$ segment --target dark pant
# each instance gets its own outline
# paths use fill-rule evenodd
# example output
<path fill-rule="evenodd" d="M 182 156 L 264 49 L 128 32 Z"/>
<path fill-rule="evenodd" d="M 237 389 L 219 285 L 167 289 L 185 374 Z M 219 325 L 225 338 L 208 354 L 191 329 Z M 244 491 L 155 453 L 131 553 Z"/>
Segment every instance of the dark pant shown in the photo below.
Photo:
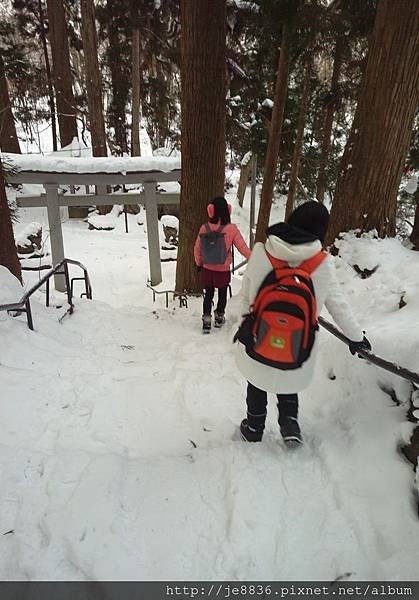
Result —
<path fill-rule="evenodd" d="M 246 400 L 247 404 L 247 420 L 250 427 L 258 431 L 263 431 L 265 425 L 267 401 L 267 393 L 254 386 L 250 383 L 248 383 Z M 278 403 L 277 404 L 279 413 L 278 422 L 280 424 L 289 417 L 298 418 L 298 394 L 277 394 Z"/>
<path fill-rule="evenodd" d="M 203 305 L 203 315 L 210 315 L 212 308 L 212 301 L 214 296 L 215 288 L 211 286 L 205 288 L 205 293 Z M 227 294 L 228 286 L 218 287 L 218 301 L 216 309 L 217 313 L 224 313 L 225 311 L 227 300 Z"/>

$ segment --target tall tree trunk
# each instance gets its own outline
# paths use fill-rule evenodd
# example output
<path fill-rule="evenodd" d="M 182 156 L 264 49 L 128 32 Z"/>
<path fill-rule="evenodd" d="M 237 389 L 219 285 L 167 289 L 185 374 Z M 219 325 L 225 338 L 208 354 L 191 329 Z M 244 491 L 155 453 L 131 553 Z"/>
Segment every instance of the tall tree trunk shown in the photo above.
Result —
<path fill-rule="evenodd" d="M 419 251 L 419 186 L 415 193 L 416 207 L 414 223 L 410 238 L 415 250 Z"/>
<path fill-rule="evenodd" d="M 42 4 L 42 0 L 38 0 L 40 27 L 40 33 L 43 50 L 48 86 L 48 92 L 51 118 L 52 132 L 53 150 L 57 151 L 57 139 L 56 118 L 56 114 L 54 94 L 52 76 L 48 51 L 46 34 L 45 29 L 44 13 Z"/>
<path fill-rule="evenodd" d="M 300 163 L 304 138 L 304 134 L 305 120 L 310 89 L 311 63 L 308 59 L 305 69 L 302 92 L 300 102 L 300 107 L 298 121 L 296 138 L 294 147 L 290 179 L 285 216 L 287 219 L 293 210 L 294 206 L 294 200 L 297 187 Z"/>
<path fill-rule="evenodd" d="M 74 138 L 78 138 L 76 115 L 76 107 L 72 84 L 73 80 L 71 69 L 66 15 L 63 0 L 47 0 L 49 39 L 52 58 L 52 74 L 54 85 L 61 148 L 70 145 Z M 68 207 L 69 218 L 79 218 L 87 213 L 87 209 L 82 207 Z"/>
<path fill-rule="evenodd" d="M 256 233 L 255 242 L 266 240 L 266 230 L 268 226 L 272 202 L 281 139 L 284 111 L 287 93 L 289 64 L 289 24 L 283 23 L 282 36 L 275 90 L 274 103 L 270 125 L 268 144 L 265 160 L 264 175 L 261 194 Z"/>
<path fill-rule="evenodd" d="M 58 121 L 59 126 L 61 147 L 69 145 L 72 141 L 74 137 L 78 138 L 77 129 L 75 103 L 72 86 L 72 75 L 71 71 L 66 18 L 64 7 L 63 0 L 48 0 L 47 5 L 48 11 L 49 33 L 49 38 L 51 49 L 53 70 L 52 71 L 55 90 Z"/>
<path fill-rule="evenodd" d="M 86 83 L 92 151 L 93 157 L 107 156 L 106 136 L 103 112 L 102 91 L 102 84 L 98 61 L 97 38 L 95 15 L 95 10 L 93 0 L 80 0 L 81 14 L 81 28 L 86 75 L 85 79 Z M 106 214 L 110 212 L 113 207 L 109 205 L 97 206 L 98 214 Z"/>
<path fill-rule="evenodd" d="M 397 196 L 404 162 L 409 146 L 413 124 L 419 100 L 419 70 L 413 66 L 419 64 L 419 3 L 415 0 L 404 0 L 402 11 L 400 3 L 393 0 L 379 0 L 366 69 L 362 81 L 358 103 L 350 135 L 343 156 L 332 208 L 328 239 L 332 240 L 341 232 L 356 228 L 366 231 L 376 229 L 381 237 L 395 235 Z"/>
<path fill-rule="evenodd" d="M 84 56 L 86 72 L 86 82 L 91 138 L 92 138 L 92 148 L 93 156 L 107 156 L 105 127 L 103 114 L 102 91 L 102 84 L 98 61 L 97 39 L 97 35 L 95 19 L 95 12 L 93 0 L 81 0 L 80 4 L 81 8 L 81 25 Z"/>
<path fill-rule="evenodd" d="M 140 130 L 140 44 L 140 37 L 139 24 L 138 7 L 135 0 L 133 0 L 132 7 L 132 20 L 133 24 L 132 33 L 132 118 L 131 141 L 131 152 L 132 156 L 141 156 L 140 138 L 139 134 Z"/>
<path fill-rule="evenodd" d="M 109 38 L 108 63 L 111 75 L 111 81 L 112 95 L 108 110 L 109 124 L 114 128 L 115 136 L 115 148 L 112 152 L 121 155 L 128 152 L 126 128 L 126 108 L 129 91 L 129 83 L 121 49 L 122 40 L 119 34 L 118 21 L 118 6 L 114 0 L 107 0 L 107 9 L 111 17 L 109 24 Z"/>
<path fill-rule="evenodd" d="M 193 246 L 199 227 L 207 218 L 206 207 L 215 197 L 224 195 L 226 110 L 225 104 L 226 88 L 226 4 L 225 0 L 181 0 L 181 100 L 182 122 L 181 142 L 182 150 L 182 178 L 180 212 L 180 233 L 176 277 L 176 291 L 196 292 L 202 289 L 195 269 L 193 257 Z"/>
<path fill-rule="evenodd" d="M 0 264 L 8 268 L 13 275 L 15 275 L 22 283 L 21 268 L 17 253 L 12 224 L 11 217 L 6 194 L 3 168 L 0 162 Z"/>
<path fill-rule="evenodd" d="M 5 73 L 5 69 L 3 59 L 0 53 L 0 148 L 2 152 L 21 153 L 18 139 L 8 90 L 8 86 Z"/>
<path fill-rule="evenodd" d="M 325 194 L 327 187 L 326 169 L 328 161 L 331 145 L 331 140 L 334 116 L 340 102 L 339 91 L 339 81 L 342 67 L 344 46 L 344 38 L 340 35 L 336 41 L 332 76 L 330 92 L 327 99 L 322 141 L 318 175 L 317 180 L 317 187 L 316 196 L 318 201 L 323 203 Z"/>

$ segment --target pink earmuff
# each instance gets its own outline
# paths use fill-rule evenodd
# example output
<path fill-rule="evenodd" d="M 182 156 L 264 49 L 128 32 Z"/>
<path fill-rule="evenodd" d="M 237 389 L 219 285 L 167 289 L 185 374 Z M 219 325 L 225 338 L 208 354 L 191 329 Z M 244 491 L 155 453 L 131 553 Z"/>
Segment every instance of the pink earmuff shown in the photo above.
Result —
<path fill-rule="evenodd" d="M 207 212 L 210 219 L 212 219 L 214 216 L 214 205 L 211 203 L 207 205 Z M 231 216 L 232 210 L 232 206 L 229 202 L 227 205 L 228 207 L 229 213 Z"/>

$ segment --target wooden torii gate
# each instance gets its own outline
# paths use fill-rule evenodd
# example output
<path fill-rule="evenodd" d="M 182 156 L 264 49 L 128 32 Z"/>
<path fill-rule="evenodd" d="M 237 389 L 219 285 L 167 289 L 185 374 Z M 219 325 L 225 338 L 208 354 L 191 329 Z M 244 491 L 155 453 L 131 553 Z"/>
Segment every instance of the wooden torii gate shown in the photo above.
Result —
<path fill-rule="evenodd" d="M 46 192 L 36 196 L 18 195 L 16 200 L 19 207 L 47 207 L 53 266 L 59 264 L 65 257 L 60 207 L 71 206 L 113 205 L 138 203 L 145 206 L 149 254 L 150 280 L 152 285 L 158 285 L 162 280 L 157 204 L 179 204 L 180 194 L 157 192 L 157 183 L 172 182 L 180 182 L 181 172 L 179 159 L 162 159 L 162 157 L 147 157 L 144 162 L 147 169 L 141 170 L 141 158 L 103 159 L 98 158 L 80 159 L 59 158 L 60 171 L 48 170 L 54 164 L 49 157 L 43 157 L 44 161 L 38 157 L 34 160 L 20 160 L 31 158 L 17 155 L 6 155 L 7 160 L 13 167 L 13 173 L 7 176 L 8 183 L 21 184 L 41 184 Z M 106 185 L 143 184 L 143 191 L 136 193 L 118 192 L 106 193 Z M 88 193 L 84 194 L 64 193 L 58 189 L 63 186 L 81 186 L 94 186 L 101 192 L 96 194 Z M 122 170 L 118 172 L 105 172 L 99 168 L 113 159 Z M 55 275 L 55 286 L 58 291 L 65 291 L 65 283 L 63 275 Z M 66 169 L 66 163 L 73 168 Z M 83 173 L 83 163 L 87 168 Z M 92 167 L 97 164 L 97 170 Z M 165 170 L 159 168 L 163 166 Z"/>

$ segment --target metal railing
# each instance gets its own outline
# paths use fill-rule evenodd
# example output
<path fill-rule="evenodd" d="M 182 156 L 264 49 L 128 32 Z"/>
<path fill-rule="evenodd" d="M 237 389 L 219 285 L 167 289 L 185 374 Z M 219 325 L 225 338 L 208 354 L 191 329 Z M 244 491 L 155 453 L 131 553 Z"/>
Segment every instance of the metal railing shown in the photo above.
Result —
<path fill-rule="evenodd" d="M 50 303 L 50 278 L 55 275 L 63 275 L 65 279 L 67 300 L 69 306 L 67 313 L 72 314 L 74 309 L 73 300 L 74 281 L 84 281 L 85 285 L 85 292 L 81 294 L 81 297 L 85 296 L 88 299 L 92 299 L 92 290 L 90 280 L 87 269 L 82 263 L 71 259 L 64 259 L 36 282 L 22 297 L 18 302 L 0 305 L 0 311 L 14 312 L 17 316 L 22 313 L 26 313 L 28 328 L 34 331 L 32 312 L 30 302 L 31 296 L 45 284 L 46 286 L 46 306 L 49 307 Z M 77 266 L 83 270 L 83 277 L 76 277 L 70 278 L 68 266 L 69 264 Z"/>
<path fill-rule="evenodd" d="M 173 294 L 173 299 L 179 298 L 179 307 L 183 307 L 188 308 L 188 303 L 187 294 L 179 293 L 174 290 L 157 290 L 147 281 L 146 286 L 152 291 L 153 297 L 153 302 L 157 301 L 156 300 L 156 295 L 164 294 L 165 296 L 166 308 L 170 307 L 169 306 L 169 294 Z"/>
<path fill-rule="evenodd" d="M 386 360 L 378 356 L 367 350 L 360 350 L 356 352 L 370 363 L 411 382 L 419 385 L 419 374 L 409 370 L 394 363 Z M 348 346 L 351 344 L 351 341 L 336 327 L 324 318 L 319 316 L 318 321 L 321 326 Z"/>

